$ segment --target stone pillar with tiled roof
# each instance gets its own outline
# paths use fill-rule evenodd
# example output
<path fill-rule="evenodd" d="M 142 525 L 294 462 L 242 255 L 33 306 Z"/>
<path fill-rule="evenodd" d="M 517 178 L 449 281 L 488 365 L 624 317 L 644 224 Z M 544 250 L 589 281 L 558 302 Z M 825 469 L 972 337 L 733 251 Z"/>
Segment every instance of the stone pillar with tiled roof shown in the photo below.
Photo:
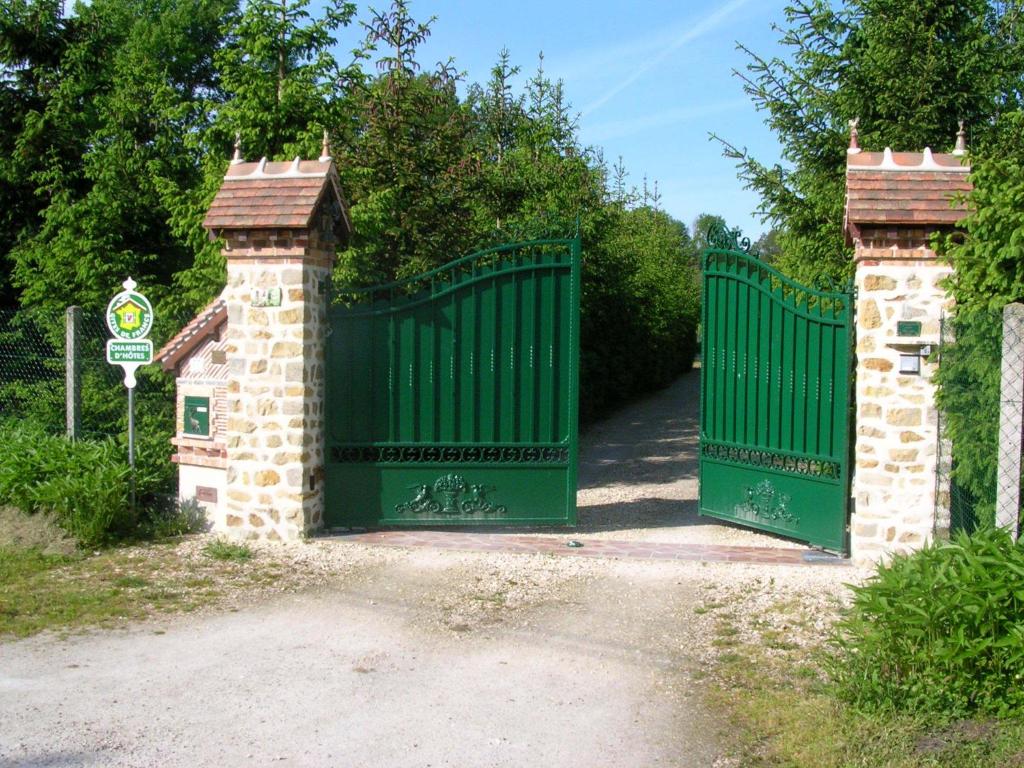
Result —
<path fill-rule="evenodd" d="M 214 528 L 239 537 L 293 540 L 320 526 L 323 518 L 325 345 L 328 290 L 337 247 L 349 236 L 349 226 L 337 175 L 325 138 L 323 155 L 318 161 L 244 162 L 237 151 L 203 224 L 213 237 L 222 238 L 228 281 L 221 296 L 227 311 L 226 498 Z"/>
<path fill-rule="evenodd" d="M 845 227 L 847 241 L 855 247 L 855 277 L 857 292 L 856 351 L 856 432 L 851 543 L 853 559 L 863 562 L 880 560 L 891 554 L 921 548 L 935 530 L 937 460 L 939 436 L 933 377 L 936 368 L 928 355 L 939 341 L 941 317 L 953 304 L 943 285 L 952 268 L 938 261 L 930 243 L 934 233 L 952 231 L 965 213 L 962 195 L 971 189 L 961 131 L 955 153 L 909 152 L 862 152 L 858 146 L 853 122 L 847 161 Z"/>

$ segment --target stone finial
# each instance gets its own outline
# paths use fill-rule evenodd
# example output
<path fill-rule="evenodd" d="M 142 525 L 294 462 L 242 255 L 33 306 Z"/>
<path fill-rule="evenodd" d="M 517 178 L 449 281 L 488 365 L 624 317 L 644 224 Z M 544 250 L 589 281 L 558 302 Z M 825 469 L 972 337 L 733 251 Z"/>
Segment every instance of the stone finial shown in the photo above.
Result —
<path fill-rule="evenodd" d="M 861 149 L 858 142 L 859 136 L 858 130 L 859 118 L 855 118 L 848 121 L 850 132 L 850 142 L 847 150 L 847 154 L 857 154 L 861 152 Z"/>
<path fill-rule="evenodd" d="M 241 149 L 241 143 L 240 132 L 236 132 L 234 144 L 234 153 L 231 161 L 231 165 L 237 165 L 244 162 Z"/>
<path fill-rule="evenodd" d="M 964 126 L 964 121 L 961 119 L 958 123 L 959 128 L 957 134 L 955 147 L 952 153 L 955 156 L 963 156 L 967 154 L 966 132 Z"/>
<path fill-rule="evenodd" d="M 324 128 L 323 134 L 321 155 L 319 158 L 319 162 L 328 162 L 332 159 L 330 153 L 329 132 Z"/>

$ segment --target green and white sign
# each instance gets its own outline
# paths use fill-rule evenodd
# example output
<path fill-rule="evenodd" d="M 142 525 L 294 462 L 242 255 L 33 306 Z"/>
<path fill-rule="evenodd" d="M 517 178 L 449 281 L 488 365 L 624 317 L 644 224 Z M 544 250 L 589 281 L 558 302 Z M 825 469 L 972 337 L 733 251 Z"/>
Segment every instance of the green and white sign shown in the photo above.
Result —
<path fill-rule="evenodd" d="M 106 346 L 107 362 L 113 364 L 134 364 L 143 365 L 151 363 L 153 358 L 153 345 L 151 340 L 147 339 L 132 341 L 127 341 L 116 339 L 109 339 Z"/>
<path fill-rule="evenodd" d="M 124 370 L 124 384 L 130 390 L 136 386 L 135 370 L 140 366 L 151 363 L 153 358 L 153 348 L 152 341 L 146 338 L 152 328 L 154 317 L 152 305 L 146 297 L 136 291 L 137 284 L 129 277 L 123 284 L 124 290 L 113 297 L 107 307 L 106 319 L 109 330 L 114 337 L 107 342 L 107 361 L 112 364 L 120 365 Z"/>
<path fill-rule="evenodd" d="M 147 337 L 152 327 L 154 317 L 152 305 L 146 297 L 134 290 L 138 285 L 130 278 L 123 283 L 125 290 L 115 295 L 107 306 L 106 319 L 109 330 L 115 338 L 125 340 L 139 340 Z"/>

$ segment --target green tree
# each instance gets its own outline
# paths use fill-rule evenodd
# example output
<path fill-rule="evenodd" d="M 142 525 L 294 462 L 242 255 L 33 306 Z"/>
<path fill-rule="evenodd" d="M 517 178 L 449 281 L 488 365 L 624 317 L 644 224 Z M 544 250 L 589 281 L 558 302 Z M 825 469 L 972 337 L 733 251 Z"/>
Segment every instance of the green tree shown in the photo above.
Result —
<path fill-rule="evenodd" d="M 991 521 L 995 503 L 998 448 L 999 392 L 1002 329 L 1001 310 L 1008 303 L 1024 299 L 1024 112 L 1005 113 L 997 122 L 989 140 L 979 145 L 972 156 L 970 207 L 959 233 L 946 237 L 938 244 L 955 269 L 948 286 L 957 303 L 950 343 L 944 346 L 937 376 L 939 386 L 938 401 L 953 448 L 954 478 L 959 487 L 967 490 L 976 501 L 979 519 Z"/>
<path fill-rule="evenodd" d="M 1019 2 L 997 3 L 981 0 L 849 0 L 836 9 L 828 0 L 808 0 L 788 7 L 780 41 L 790 55 L 767 59 L 740 45 L 751 59 L 742 77 L 745 89 L 779 140 L 785 164 L 764 165 L 742 149 L 724 142 L 725 153 L 737 161 L 741 179 L 761 195 L 761 214 L 780 230 L 780 268 L 806 283 L 821 277 L 839 279 L 849 275 L 852 267 L 841 229 L 844 196 L 845 153 L 849 119 L 858 118 L 862 147 L 948 150 L 954 140 L 958 118 L 972 126 L 978 140 L 997 114 L 1016 103 L 1024 59 L 1020 56 Z"/>
<path fill-rule="evenodd" d="M 23 230 L 11 252 L 13 279 L 22 303 L 61 309 L 70 303 L 99 308 L 129 273 L 158 298 L 172 274 L 189 263 L 192 255 L 172 234 L 160 192 L 162 183 L 193 184 L 197 178 L 193 162 L 184 151 L 184 136 L 195 127 L 196 106 L 213 84 L 212 50 L 219 36 L 217 31 L 226 3 L 207 3 L 198 8 L 185 0 L 100 0 L 76 6 L 72 34 L 60 57 L 42 109 L 30 113 L 16 141 L 17 155 L 36 157 L 28 177 L 37 198 L 45 201 L 33 223 Z"/>
<path fill-rule="evenodd" d="M 413 19 L 404 0 L 395 0 L 388 11 L 376 12 L 367 24 L 366 50 L 377 52 L 377 66 L 381 73 L 354 96 L 358 125 L 353 142 L 340 153 L 344 187 L 350 201 L 350 213 L 355 234 L 350 247 L 341 254 L 337 280 L 343 283 L 373 283 L 415 274 L 471 251 L 470 196 L 475 167 L 466 153 L 471 127 L 470 114 L 460 101 L 456 90 L 459 77 L 450 62 L 439 64 L 433 71 L 421 72 L 416 57 L 417 47 L 429 36 L 431 20 L 423 24 Z"/>
<path fill-rule="evenodd" d="M 58 66 L 69 37 L 68 25 L 61 15 L 61 3 L 57 0 L 1 0 L 0 5 L 0 244 L 0 307 L 14 306 L 17 292 L 10 279 L 14 267 L 8 258 L 10 245 L 30 235 L 43 202 L 36 195 L 32 174 L 44 140 L 37 130 L 26 132 L 29 123 L 39 124 L 32 117 L 44 110 L 49 93 L 56 84 Z"/>
<path fill-rule="evenodd" d="M 328 0 L 317 17 L 310 14 L 310 0 L 252 0 L 226 14 L 222 25 L 223 43 L 212 50 L 218 79 L 203 104 L 200 129 L 185 136 L 185 144 L 201 174 L 198 182 L 163 184 L 162 197 L 170 212 L 170 226 L 179 241 L 185 243 L 194 255 L 193 264 L 175 275 L 175 302 L 184 309 L 196 310 L 216 295 L 225 283 L 225 267 L 219 244 L 210 242 L 202 226 L 204 215 L 223 178 L 236 134 L 240 134 L 242 154 L 251 159 L 266 157 L 272 160 L 319 156 L 323 130 L 329 130 L 336 145 L 350 141 L 353 131 L 350 92 L 364 80 L 358 63 L 363 51 L 356 51 L 353 63 L 342 66 L 332 52 L 340 30 L 350 24 L 355 12 L 355 4 L 341 0 Z"/>

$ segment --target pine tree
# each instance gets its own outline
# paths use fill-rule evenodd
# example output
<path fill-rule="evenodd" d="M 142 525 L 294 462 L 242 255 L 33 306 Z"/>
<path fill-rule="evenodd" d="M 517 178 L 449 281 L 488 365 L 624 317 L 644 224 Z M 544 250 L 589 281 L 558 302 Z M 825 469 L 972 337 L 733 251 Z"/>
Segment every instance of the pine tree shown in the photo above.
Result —
<path fill-rule="evenodd" d="M 779 264 L 784 271 L 808 283 L 822 277 L 837 279 L 849 274 L 853 266 L 841 232 L 848 121 L 858 117 L 862 147 L 900 150 L 951 149 L 959 118 L 981 133 L 1001 111 L 1016 102 L 1023 63 L 1011 22 L 1019 13 L 1019 3 L 991 3 L 986 0 L 849 0 L 836 10 L 828 0 L 811 0 L 788 7 L 781 41 L 790 57 L 766 59 L 744 47 L 751 59 L 743 78 L 746 90 L 778 138 L 785 164 L 765 165 L 740 148 L 724 143 L 726 154 L 737 160 L 741 178 L 761 195 L 761 212 L 779 231 Z"/>

